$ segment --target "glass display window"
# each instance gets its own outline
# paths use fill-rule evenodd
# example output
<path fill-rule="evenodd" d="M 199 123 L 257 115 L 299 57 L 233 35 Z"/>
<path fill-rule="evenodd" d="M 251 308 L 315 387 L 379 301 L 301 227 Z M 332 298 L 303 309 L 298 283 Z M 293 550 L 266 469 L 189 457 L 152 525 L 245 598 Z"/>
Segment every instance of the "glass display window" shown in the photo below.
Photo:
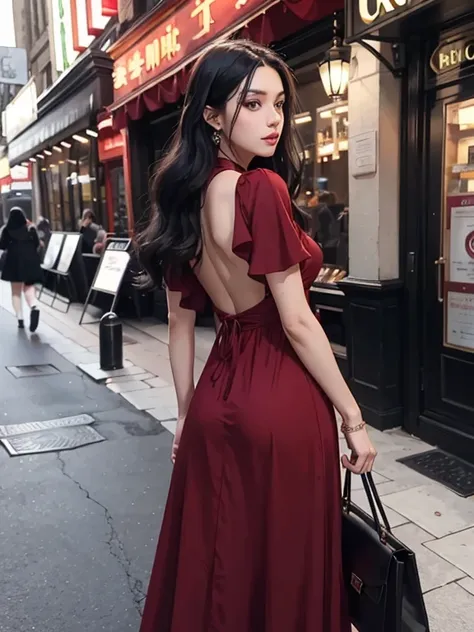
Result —
<path fill-rule="evenodd" d="M 474 98 L 447 105 L 445 115 L 444 188 L 442 238 L 442 256 L 435 262 L 438 267 L 438 300 L 444 303 L 444 341 L 446 346 L 469 352 L 474 354 Z"/>
<path fill-rule="evenodd" d="M 323 251 L 324 264 L 316 283 L 325 285 L 329 284 L 333 285 L 346 276 L 348 269 L 348 223 L 349 219 L 348 192 L 349 181 L 348 172 L 348 102 L 331 103 L 327 96 L 320 80 L 307 71 L 305 77 L 313 77 L 312 81 L 299 85 L 298 94 L 301 110 L 294 118 L 295 127 L 303 142 L 305 162 L 301 190 L 297 202 L 300 207 L 305 209 L 310 219 L 310 235 L 321 247 Z"/>

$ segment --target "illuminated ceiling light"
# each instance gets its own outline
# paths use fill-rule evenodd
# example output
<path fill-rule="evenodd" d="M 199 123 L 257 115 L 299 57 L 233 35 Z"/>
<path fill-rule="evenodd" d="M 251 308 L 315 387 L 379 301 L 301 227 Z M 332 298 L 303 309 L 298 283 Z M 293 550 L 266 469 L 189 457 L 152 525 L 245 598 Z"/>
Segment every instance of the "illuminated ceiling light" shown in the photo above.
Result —
<path fill-rule="evenodd" d="M 22 162 L 21 165 L 27 167 L 28 165 L 29 167 L 28 162 Z"/>
<path fill-rule="evenodd" d="M 32 157 L 28 160 L 31 162 L 35 163 L 38 161 L 34 158 Z"/>
<path fill-rule="evenodd" d="M 340 114 L 348 112 L 348 105 L 343 105 L 345 106 L 340 106 L 335 109 L 335 113 L 338 114 Z"/>
<path fill-rule="evenodd" d="M 338 28 L 337 19 L 335 17 L 333 28 L 333 37 L 332 46 L 326 53 L 319 65 L 320 76 L 325 90 L 328 97 L 334 101 L 338 101 L 342 100 L 346 92 L 349 81 L 350 55 L 350 47 L 345 47 L 341 45 L 341 40 L 337 33 Z"/>
<path fill-rule="evenodd" d="M 65 141 L 61 141 L 60 145 L 61 144 L 64 147 L 69 149 L 72 146 L 71 143 L 69 143 Z"/>
<path fill-rule="evenodd" d="M 85 144 L 89 142 L 89 140 L 81 135 L 75 134 L 71 137 L 75 140 L 83 144 Z"/>
<path fill-rule="evenodd" d="M 58 164 L 64 164 L 65 161 L 64 160 L 60 160 L 59 159 Z"/>
<path fill-rule="evenodd" d="M 53 153 L 49 150 L 45 149 L 44 152 L 44 154 L 48 155 L 46 156 L 51 156 L 52 154 Z"/>
<path fill-rule="evenodd" d="M 42 167 L 41 170 L 42 171 L 44 172 L 48 170 L 47 169 L 46 167 Z"/>
<path fill-rule="evenodd" d="M 36 157 L 42 159 L 42 160 L 44 159 L 44 155 L 39 153 L 40 154 L 36 154 Z"/>
<path fill-rule="evenodd" d="M 53 150 L 59 153 L 62 153 L 62 148 L 56 145 L 54 147 L 53 145 Z"/>
<path fill-rule="evenodd" d="M 312 117 L 309 112 L 305 112 L 303 113 L 295 116 L 294 119 L 294 123 L 298 125 L 306 123 L 312 122 Z"/>
<path fill-rule="evenodd" d="M 86 134 L 92 137 L 96 138 L 98 137 L 98 133 L 97 132 L 93 130 L 87 129 L 86 132 Z"/>

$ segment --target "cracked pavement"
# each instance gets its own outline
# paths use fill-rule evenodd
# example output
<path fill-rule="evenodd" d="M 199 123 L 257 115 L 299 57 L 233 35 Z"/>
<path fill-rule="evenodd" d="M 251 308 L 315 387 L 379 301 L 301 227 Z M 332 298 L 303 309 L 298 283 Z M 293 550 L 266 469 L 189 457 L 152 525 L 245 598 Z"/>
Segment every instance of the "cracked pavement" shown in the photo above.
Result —
<path fill-rule="evenodd" d="M 172 436 L 161 428 L 158 423 L 103 386 L 93 382 L 41 340 L 41 332 L 34 336 L 17 330 L 15 319 L 0 307 L 0 424 L 8 424 L 42 420 L 88 412 L 97 420 L 94 426 L 108 441 L 69 451 L 11 458 L 0 446 L 0 534 L 2 565 L 0 577 L 0 632 L 67 632 L 138 631 L 171 471 L 169 456 Z M 15 379 L 6 369 L 7 365 L 51 363 L 61 372 L 51 376 Z"/>

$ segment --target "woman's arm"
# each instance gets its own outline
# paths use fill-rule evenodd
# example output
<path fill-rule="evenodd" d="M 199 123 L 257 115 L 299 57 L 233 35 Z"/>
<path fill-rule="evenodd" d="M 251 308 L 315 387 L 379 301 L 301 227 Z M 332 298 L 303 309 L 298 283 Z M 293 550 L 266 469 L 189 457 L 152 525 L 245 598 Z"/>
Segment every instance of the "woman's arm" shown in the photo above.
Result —
<path fill-rule="evenodd" d="M 286 271 L 267 275 L 268 284 L 277 305 L 286 336 L 300 359 L 315 380 L 327 395 L 347 426 L 356 427 L 362 422 L 362 415 L 359 407 L 340 372 L 327 336 L 316 318 L 311 311 L 304 290 L 299 265 L 295 265 Z M 370 469 L 376 454 L 366 432 L 359 431 L 345 435 L 350 447 L 359 457 L 356 464 L 349 469 L 359 474 Z M 343 464 L 347 467 L 349 462 L 346 457 Z"/>
<path fill-rule="evenodd" d="M 194 311 L 180 308 L 181 292 L 167 290 L 169 328 L 169 349 L 170 361 L 177 398 L 178 406 L 178 417 L 184 419 L 187 413 L 190 401 L 194 393 L 194 374 L 195 340 L 194 330 L 196 315 Z"/>
<path fill-rule="evenodd" d="M 8 230 L 7 230 L 5 226 L 1 231 L 0 236 L 0 250 L 5 250 L 8 248 L 9 240 Z"/>

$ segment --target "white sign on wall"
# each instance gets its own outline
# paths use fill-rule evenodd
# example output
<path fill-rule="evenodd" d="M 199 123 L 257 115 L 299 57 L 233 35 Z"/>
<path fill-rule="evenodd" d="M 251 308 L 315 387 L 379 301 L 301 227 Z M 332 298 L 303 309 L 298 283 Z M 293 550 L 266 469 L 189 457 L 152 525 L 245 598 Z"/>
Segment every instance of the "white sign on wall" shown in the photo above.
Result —
<path fill-rule="evenodd" d="M 36 85 L 33 77 L 20 91 L 5 109 L 5 133 L 8 144 L 27 127 L 37 119 L 37 98 Z"/>
<path fill-rule="evenodd" d="M 350 169 L 352 177 L 358 177 L 377 173 L 377 132 L 373 129 L 372 131 L 364 132 L 350 137 L 349 142 L 349 149 Z"/>
<path fill-rule="evenodd" d="M 13 48 L 0 46 L 0 84 L 25 85 L 28 80 L 28 71 L 27 54 L 25 49 L 17 48 Z"/>

